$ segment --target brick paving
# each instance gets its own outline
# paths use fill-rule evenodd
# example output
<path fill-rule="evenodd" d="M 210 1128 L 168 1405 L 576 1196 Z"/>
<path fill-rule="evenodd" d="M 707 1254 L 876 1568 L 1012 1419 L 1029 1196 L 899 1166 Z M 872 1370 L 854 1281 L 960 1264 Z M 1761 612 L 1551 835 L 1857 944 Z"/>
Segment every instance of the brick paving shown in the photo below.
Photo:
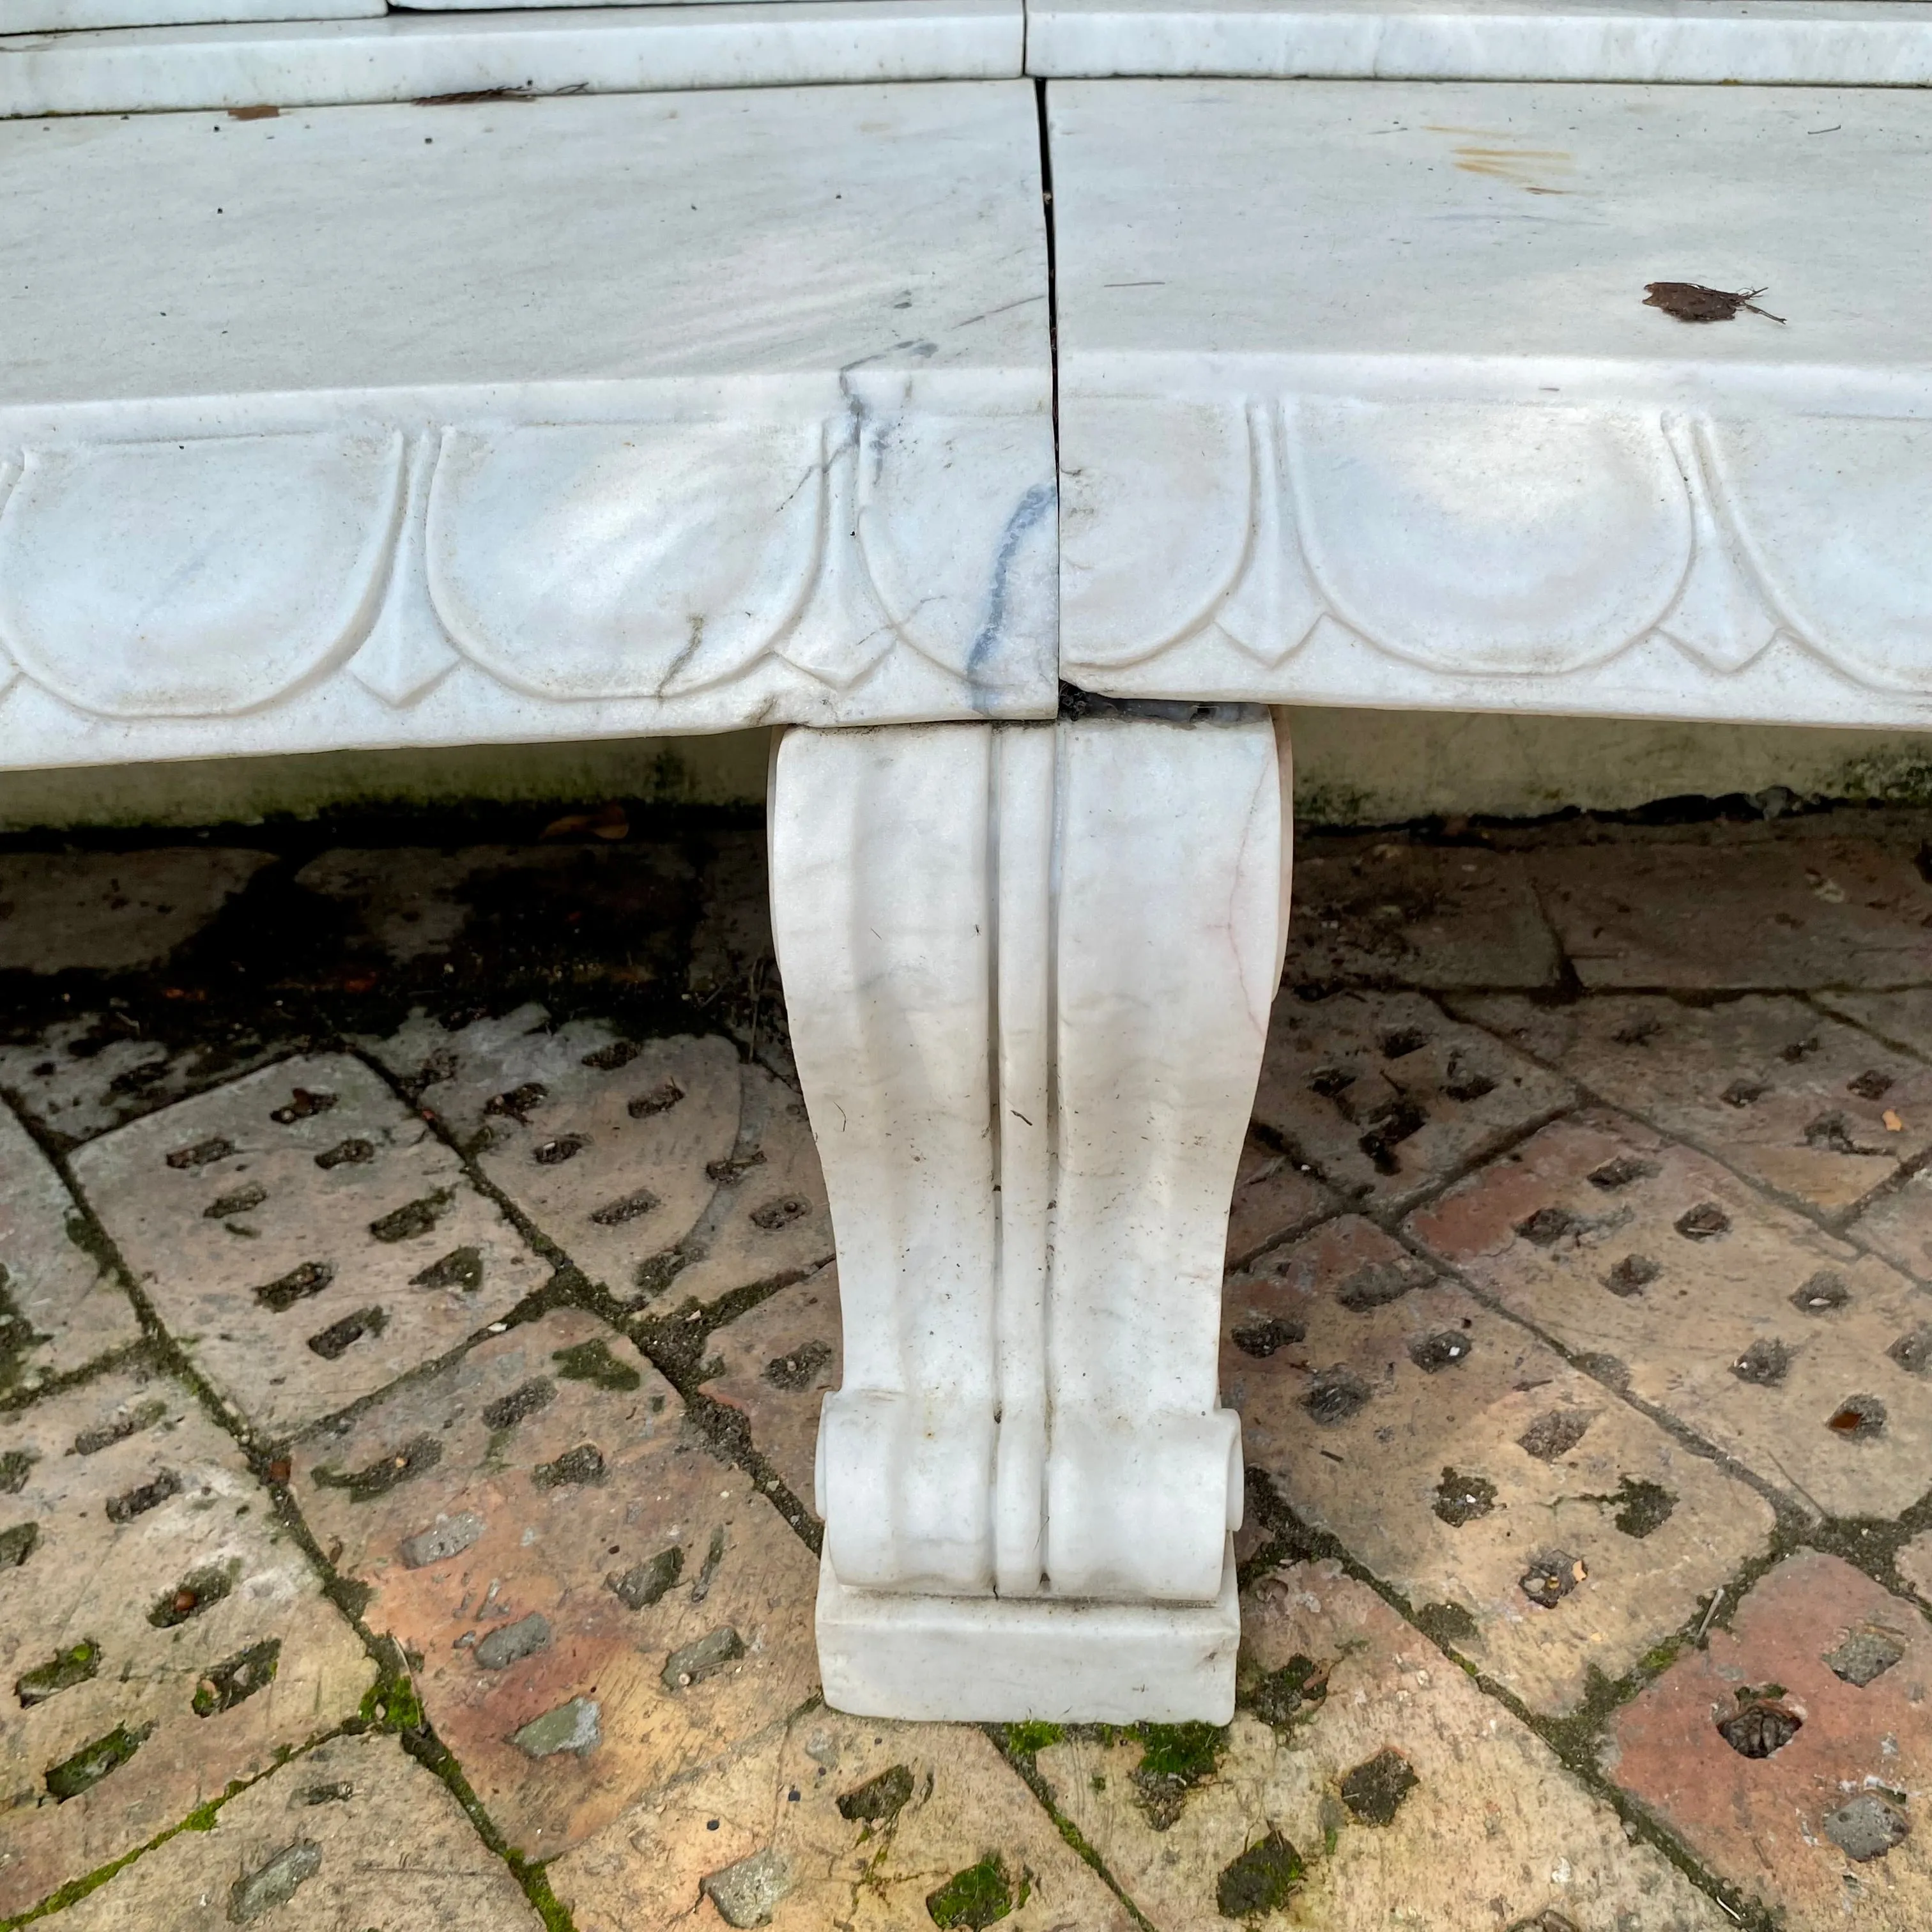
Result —
<path fill-rule="evenodd" d="M 1931 818 L 1865 810 L 1755 817 L 1304 836 L 1295 928 L 1229 1224 L 1222 1389 L 1243 1413 L 1249 1489 L 1238 1711 L 1228 1728 L 908 1726 L 841 1717 L 819 1699 L 812 1638 L 817 1407 L 838 1376 L 838 1279 L 824 1192 L 790 1060 L 753 828 L 590 814 L 546 840 L 526 816 L 184 838 L 151 849 L 0 851 L 0 1922 L 92 1932 L 245 1923 L 272 1932 L 981 1926 L 1067 1932 L 1426 1925 L 1449 1932 L 1785 1932 L 1932 1920 L 1932 953 Z"/>

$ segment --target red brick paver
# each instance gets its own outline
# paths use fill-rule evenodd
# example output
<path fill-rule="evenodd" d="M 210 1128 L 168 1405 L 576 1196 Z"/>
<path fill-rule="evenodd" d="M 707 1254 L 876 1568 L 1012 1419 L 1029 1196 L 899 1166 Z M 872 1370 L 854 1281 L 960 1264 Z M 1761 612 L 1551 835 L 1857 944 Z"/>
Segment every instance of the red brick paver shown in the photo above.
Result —
<path fill-rule="evenodd" d="M 1922 1614 L 1835 1558 L 1809 1551 L 1790 1557 L 1760 1582 L 1738 1610 L 1732 1628 L 1712 1630 L 1707 1651 L 1692 1650 L 1617 1717 L 1612 1730 L 1612 1774 L 1726 1878 L 1784 1914 L 1792 1932 L 1853 1925 L 1875 1932 L 1919 1932 L 1932 1918 L 1932 1631 Z"/>

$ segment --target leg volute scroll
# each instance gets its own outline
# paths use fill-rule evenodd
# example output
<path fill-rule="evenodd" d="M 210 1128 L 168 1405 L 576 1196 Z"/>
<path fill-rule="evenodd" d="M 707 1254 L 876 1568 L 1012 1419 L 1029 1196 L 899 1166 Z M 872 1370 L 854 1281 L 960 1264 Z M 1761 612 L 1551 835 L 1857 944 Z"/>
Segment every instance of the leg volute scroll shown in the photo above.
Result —
<path fill-rule="evenodd" d="M 904 1717 L 1176 1718 L 1227 1716 L 1238 1631 L 1230 1548 L 1242 1496 L 1238 1419 L 1218 1406 L 1216 1364 L 1226 1216 L 1285 942 L 1288 842 L 1286 752 L 1267 713 L 1252 706 L 1162 706 L 1153 717 L 1108 706 L 1050 724 L 788 731 L 776 752 L 771 809 L 774 925 L 800 1077 L 824 1163 L 839 1252 L 846 1376 L 821 1419 L 817 1496 L 826 1534 L 818 1624 L 827 1698 L 842 1708 Z"/>

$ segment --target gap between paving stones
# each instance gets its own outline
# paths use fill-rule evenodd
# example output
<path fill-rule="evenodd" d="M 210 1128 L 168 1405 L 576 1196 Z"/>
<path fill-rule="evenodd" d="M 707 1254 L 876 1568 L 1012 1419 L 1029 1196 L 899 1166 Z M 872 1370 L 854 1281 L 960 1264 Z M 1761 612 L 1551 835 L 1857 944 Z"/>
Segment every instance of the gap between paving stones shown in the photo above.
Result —
<path fill-rule="evenodd" d="M 1161 1932 L 1109 1872 L 1100 1856 L 1074 1822 L 1065 1814 L 1037 1766 L 1037 1752 L 1063 1738 L 1073 1727 L 1052 1724 L 1011 1726 L 988 1723 L 979 1727 L 1045 1810 L 1064 1842 L 1103 1881 L 1142 1932 Z"/>
<path fill-rule="evenodd" d="M 394 1732 L 406 1750 L 445 1784 L 493 1853 L 505 1860 L 549 1932 L 572 1932 L 569 1916 L 552 1894 L 541 1862 L 527 1859 L 508 1843 L 474 1793 L 454 1755 L 436 1735 L 411 1688 L 410 1661 L 393 1641 L 370 1628 L 362 1617 L 367 1588 L 341 1576 L 316 1540 L 286 1480 L 276 1472 L 285 1465 L 238 1412 L 232 1412 L 169 1334 L 68 1169 L 65 1154 L 40 1139 L 41 1146 L 75 1202 L 83 1246 L 112 1273 L 135 1307 L 145 1333 L 140 1343 L 42 1387 L 10 1408 L 37 1406 L 49 1396 L 91 1382 L 130 1361 L 146 1361 L 179 1378 L 216 1424 L 238 1443 L 256 1480 L 267 1492 L 277 1520 L 301 1548 L 331 1604 L 350 1624 L 380 1673 L 353 1730 L 373 1725 Z M 560 1251 L 533 1228 L 520 1224 L 518 1232 L 556 1266 L 550 1281 L 507 1314 L 438 1358 L 353 1403 L 342 1414 L 352 1414 L 392 1395 L 397 1388 L 434 1374 L 494 1334 L 539 1319 L 553 1308 L 597 1299 Z M 25 1915 L 0 1925 L 0 1932 L 40 1918 L 92 1891 L 144 1853 L 184 1829 L 200 1828 L 229 1798 L 256 1780 L 236 1780 L 223 1796 L 105 1867 L 71 1881 Z M 518 1223 L 517 1210 L 472 1172 L 471 1178 Z M 334 1730 L 308 1742 L 304 1750 L 340 1732 Z"/>
<path fill-rule="evenodd" d="M 706 1350 L 712 1334 L 813 1271 L 798 1269 L 730 1290 L 711 1301 L 658 1314 L 627 1312 L 589 1281 L 563 1249 L 485 1175 L 436 1118 L 424 1114 L 390 1072 L 371 1056 L 340 1039 L 314 1042 L 316 1048 L 352 1052 L 404 1100 L 460 1159 L 472 1185 L 495 1204 L 524 1238 L 554 1269 L 548 1283 L 458 1346 L 309 1427 L 310 1430 L 354 1416 L 407 1384 L 431 1376 L 491 1336 L 535 1322 L 557 1306 L 578 1306 L 631 1339 L 685 1400 L 689 1419 L 724 1457 L 745 1471 L 816 1555 L 820 1526 L 752 1446 L 744 1417 L 705 1394 L 700 1384 L 708 1369 Z M 274 1500 L 278 1517 L 296 1534 L 338 1608 L 351 1622 L 383 1674 L 369 1701 L 371 1720 L 395 1732 L 407 1750 L 449 1788 L 491 1851 L 506 1860 L 551 1932 L 569 1932 L 571 1918 L 550 1891 L 542 1862 L 526 1858 L 507 1842 L 416 1701 L 409 1678 L 412 1660 L 362 1621 L 366 1592 L 338 1575 L 310 1531 L 286 1482 L 277 1479 L 280 1462 L 183 1360 L 145 1297 L 135 1297 L 158 1352 L 186 1376 L 217 1419 L 239 1441 Z M 1054 1828 L 1107 1885 L 1147 1932 L 1156 1931 L 1125 1897 L 1094 1852 L 1046 1798 L 1036 1777 L 1024 1780 L 1045 1805 Z M 124 1283 L 128 1270 L 88 1209 L 94 1234 Z M 91 1889 L 112 1870 L 86 1880 Z M 62 1160 L 62 1179 L 74 1186 Z"/>
<path fill-rule="evenodd" d="M 1827 1210 L 1804 1194 L 1747 1168 L 1716 1145 L 1646 1110 L 1642 1104 L 1605 1092 L 1585 1072 L 1559 1063 L 1529 1036 L 1507 1032 L 1496 1023 L 1490 1003 L 1512 999 L 1534 1012 L 1555 1012 L 1593 1002 L 1665 1001 L 1685 1010 L 1706 1012 L 1730 1006 L 1787 999 L 1815 1015 L 1822 1024 L 1862 1034 L 1879 1046 L 1924 1065 L 1932 1065 L 1922 1049 L 1888 1037 L 1856 1014 L 1820 1003 L 1823 988 L 1689 989 L 1679 987 L 1621 988 L 1593 993 L 1580 986 L 1553 992 L 1522 992 L 1499 988 L 1460 988 L 1436 997 L 1452 1018 L 1488 1034 L 1534 1064 L 1574 1084 L 1587 1102 L 1642 1121 L 1667 1139 L 1690 1145 L 1724 1167 L 1753 1190 L 1808 1219 L 1825 1232 L 1869 1248 L 1858 1236 L 1857 1224 L 1874 1204 L 1900 1190 L 1932 1163 L 1932 1144 L 1900 1159 L 1864 1192 Z M 1875 998 L 1919 988 L 1856 989 Z"/>
<path fill-rule="evenodd" d="M 1762 1494 L 1782 1520 L 1791 1515 L 1790 1499 L 1776 1485 L 1699 1436 L 1678 1420 L 1647 1403 L 1604 1375 L 1601 1362 L 1588 1351 L 1574 1351 L 1536 1323 L 1500 1303 L 1448 1260 L 1423 1247 L 1402 1226 L 1462 1182 L 1506 1157 L 1550 1126 L 1593 1107 L 1642 1121 L 1670 1142 L 1682 1137 L 1634 1109 L 1604 1098 L 1583 1081 L 1516 1040 L 1502 1043 L 1576 1087 L 1576 1100 L 1533 1117 L 1475 1155 L 1449 1165 L 1441 1174 L 1397 1204 L 1376 1204 L 1365 1198 L 1346 1203 L 1340 1212 L 1354 1214 L 1374 1223 L 1419 1258 L 1456 1281 L 1487 1309 L 1524 1329 L 1619 1399 L 1663 1427 L 1692 1452 L 1712 1460 Z M 1834 1219 L 1852 1221 L 1875 1200 L 1902 1186 L 1932 1162 L 1932 1150 L 1863 1196 L 1840 1217 L 1826 1217 L 1802 1198 L 1788 1197 L 1739 1170 L 1719 1153 L 1700 1149 L 1706 1157 L 1724 1169 L 1745 1189 L 1800 1215 L 1835 1240 L 1852 1238 Z M 1932 1486 L 1898 1519 L 1873 1520 L 1914 1526 L 1897 1534 L 1894 1547 L 1932 1521 Z M 1256 1131 L 1323 1185 L 1334 1186 L 1322 1168 L 1277 1130 Z M 1247 1267 L 1338 1216 L 1326 1214 L 1304 1225 L 1289 1228 L 1243 1258 Z M 1828 1538 L 1840 1534 L 1824 1526 L 1862 1519 L 1840 1519 L 1813 1502 L 1817 1524 Z M 1825 1016 L 1877 1036 L 1846 1016 L 1817 1008 Z M 1460 1018 L 1444 998 L 1425 994 L 1450 1019 Z M 1882 1570 L 1869 1573 L 1895 1592 L 1900 1586 Z M 1888 1041 L 1883 1042 L 1928 1064 L 1925 1054 Z M 1474 1017 L 1460 1020 L 1501 1040 L 1493 1029 Z M 1852 1548 L 1869 1546 L 1873 1533 L 1862 1530 Z M 1550 996 L 1538 1004 L 1569 1004 L 1568 996 Z M 1840 1550 L 1856 1567 L 1864 1567 L 1860 1558 Z M 1699 996 L 1693 1004 L 1709 1004 L 1709 996 Z M 1294 989 L 1284 986 L 1280 997 L 1291 997 Z M 1579 988 L 1576 998 L 1592 997 Z M 1472 989 L 1468 998 L 1484 997 Z"/>
<path fill-rule="evenodd" d="M 1352 1210 L 1376 1224 L 1418 1259 L 1458 1284 L 1488 1311 L 1522 1329 L 1621 1402 L 1646 1417 L 1691 1453 L 1712 1462 L 1756 1491 L 1772 1508 L 1777 1520 L 1769 1555 L 1742 1570 L 1726 1593 L 1732 1606 L 1758 1576 L 1796 1548 L 1809 1547 L 1841 1556 L 1897 1596 L 1916 1594 L 1895 1566 L 1898 1552 L 1916 1535 L 1932 1527 L 1932 1487 L 1894 1519 L 1835 1516 L 1798 1491 L 1814 1514 L 1808 1516 L 1793 1507 L 1791 1495 L 1747 1465 L 1712 1443 L 1675 1416 L 1632 1393 L 1606 1372 L 1600 1356 L 1570 1348 L 1561 1338 L 1498 1300 L 1451 1261 L 1424 1247 L 1401 1223 L 1468 1178 L 1506 1156 L 1554 1121 L 1606 1102 L 1585 1088 L 1577 1103 L 1538 1120 L 1482 1156 L 1454 1168 L 1401 1209 L 1359 1207 Z M 1845 1238 L 1802 1202 L 1780 1199 L 1780 1204 L 1804 1214 L 1826 1233 Z M 1780 1198 L 1713 1155 L 1707 1156 L 1754 1192 Z M 1266 1253 L 1312 1230 L 1302 1228 L 1257 1252 Z"/>

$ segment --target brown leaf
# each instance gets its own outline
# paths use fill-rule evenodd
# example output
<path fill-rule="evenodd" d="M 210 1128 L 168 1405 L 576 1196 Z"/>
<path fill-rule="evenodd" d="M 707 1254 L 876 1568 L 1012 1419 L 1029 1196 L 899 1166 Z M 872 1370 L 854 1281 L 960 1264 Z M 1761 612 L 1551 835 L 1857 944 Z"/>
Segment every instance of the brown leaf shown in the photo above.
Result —
<path fill-rule="evenodd" d="M 1645 305 L 1657 307 L 1679 320 L 1688 322 L 1706 322 L 1734 319 L 1741 308 L 1782 324 L 1786 320 L 1758 307 L 1753 298 L 1766 291 L 1761 287 L 1742 292 L 1726 292 L 1696 284 L 1672 281 L 1660 281 L 1647 284 Z"/>
<path fill-rule="evenodd" d="M 260 104 L 227 110 L 227 118 L 238 122 L 246 122 L 279 117 L 280 110 L 278 106 L 270 104 Z"/>
<path fill-rule="evenodd" d="M 627 837 L 630 827 L 623 806 L 614 802 L 602 806 L 596 812 L 569 814 L 552 821 L 544 827 L 540 836 L 544 839 L 592 837 L 613 842 Z"/>

